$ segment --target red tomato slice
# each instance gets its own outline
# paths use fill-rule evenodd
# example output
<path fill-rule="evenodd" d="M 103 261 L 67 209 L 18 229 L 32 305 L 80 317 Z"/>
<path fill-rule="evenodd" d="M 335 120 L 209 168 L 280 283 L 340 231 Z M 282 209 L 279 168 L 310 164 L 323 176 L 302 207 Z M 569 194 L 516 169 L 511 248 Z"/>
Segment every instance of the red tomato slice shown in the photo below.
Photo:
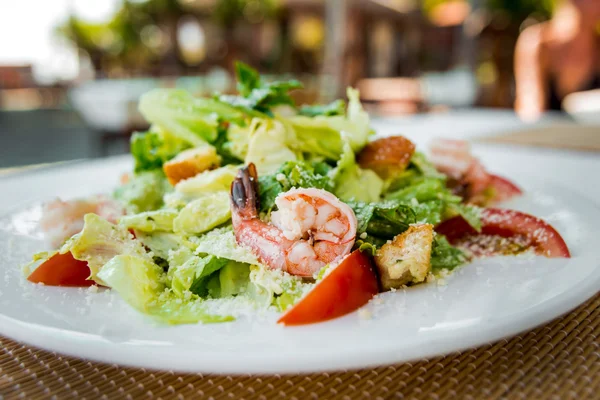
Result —
<path fill-rule="evenodd" d="M 95 284 L 95 281 L 86 279 L 90 276 L 90 270 L 87 265 L 88 262 L 76 260 L 69 251 L 68 253 L 63 254 L 57 253 L 44 262 L 29 275 L 27 279 L 34 283 L 41 283 L 52 286 L 90 286 Z"/>
<path fill-rule="evenodd" d="M 534 248 L 537 254 L 549 257 L 561 257 L 570 258 L 570 252 L 565 242 L 559 233 L 550 225 L 541 219 L 518 211 L 493 208 L 487 208 L 482 211 L 482 230 L 479 234 L 461 217 L 455 217 L 445 221 L 436 227 L 437 232 L 445 235 L 451 244 L 456 244 L 469 237 L 488 236 L 497 236 L 505 238 L 515 238 L 520 237 L 525 239 L 529 246 Z"/>
<path fill-rule="evenodd" d="M 490 174 L 490 186 L 495 190 L 495 194 L 491 202 L 494 203 L 500 202 L 508 200 L 513 197 L 522 194 L 521 189 L 509 180 L 500 176 L 496 175 Z"/>
<path fill-rule="evenodd" d="M 356 249 L 326 276 L 298 303 L 281 317 L 277 322 L 286 325 L 299 325 L 320 322 L 336 318 L 354 311 L 364 305 L 375 295 L 379 292 L 378 280 L 373 267 L 371 257 Z"/>

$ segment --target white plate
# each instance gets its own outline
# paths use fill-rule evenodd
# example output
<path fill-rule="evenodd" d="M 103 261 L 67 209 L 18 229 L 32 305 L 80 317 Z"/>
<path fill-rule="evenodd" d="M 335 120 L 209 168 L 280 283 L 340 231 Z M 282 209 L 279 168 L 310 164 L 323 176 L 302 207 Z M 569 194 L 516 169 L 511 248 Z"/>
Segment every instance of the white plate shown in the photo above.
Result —
<path fill-rule="evenodd" d="M 119 175 L 132 166 L 126 157 L 75 164 L 0 179 L 0 209 L 6 214 L 0 224 L 0 334 L 50 350 L 95 360 L 150 368 L 209 373 L 294 373 L 367 367 L 433 356 L 483 344 L 530 329 L 570 310 L 600 290 L 600 254 L 598 247 L 600 212 L 595 203 L 578 193 L 586 190 L 584 185 L 576 191 L 577 175 L 559 185 L 551 180 L 554 175 L 583 167 L 599 170 L 599 162 L 572 156 L 516 150 L 507 153 L 505 148 L 477 147 L 478 153 L 491 170 L 512 178 L 528 192 L 524 197 L 506 205 L 540 216 L 553 224 L 565 238 L 573 254 L 573 259 L 551 259 L 532 257 L 487 259 L 466 266 L 447 279 L 445 287 L 434 283 L 382 295 L 366 307 L 374 316 L 367 320 L 355 313 L 333 321 L 304 327 L 284 328 L 275 324 L 276 314 L 258 319 L 242 319 L 232 323 L 213 325 L 157 326 L 125 305 L 117 296 L 105 290 L 95 294 L 82 289 L 47 287 L 28 284 L 18 268 L 43 246 L 32 230 L 36 211 L 22 212 L 36 202 L 57 196 L 74 197 L 108 191 L 117 184 Z"/>

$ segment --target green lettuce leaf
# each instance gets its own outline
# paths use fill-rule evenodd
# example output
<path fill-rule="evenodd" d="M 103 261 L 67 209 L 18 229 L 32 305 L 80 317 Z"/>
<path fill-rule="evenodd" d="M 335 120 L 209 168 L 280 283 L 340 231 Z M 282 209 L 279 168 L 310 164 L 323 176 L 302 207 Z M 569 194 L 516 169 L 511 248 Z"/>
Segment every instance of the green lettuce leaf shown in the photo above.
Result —
<path fill-rule="evenodd" d="M 377 203 L 369 203 L 352 201 L 347 203 L 354 210 L 357 220 L 357 235 L 364 239 L 370 238 L 375 238 L 385 241 L 392 239 L 397 235 L 408 229 L 409 225 L 416 222 L 415 213 L 411 207 L 401 203 L 392 201 Z M 366 235 L 361 236 L 364 232 Z"/>
<path fill-rule="evenodd" d="M 129 229 L 133 229 L 145 232 L 164 231 L 173 231 L 173 222 L 178 214 L 178 210 L 166 209 L 162 209 L 160 210 L 143 212 L 138 214 L 127 215 L 120 218 L 119 224 Z"/>
<path fill-rule="evenodd" d="M 349 143 L 347 141 L 344 146 L 344 151 L 334 170 L 330 173 L 335 185 L 334 190 L 334 194 L 342 200 L 347 201 L 353 200 L 367 202 L 379 202 L 384 186 L 384 182 L 374 171 L 360 168 L 356 162 L 354 153 Z"/>
<path fill-rule="evenodd" d="M 482 226 L 481 217 L 481 208 L 473 205 L 469 205 L 460 203 L 449 203 L 446 207 L 444 214 L 444 219 L 448 219 L 453 217 L 459 215 L 467 222 L 477 231 L 481 231 Z"/>
<path fill-rule="evenodd" d="M 213 255 L 222 258 L 248 264 L 259 264 L 257 258 L 251 251 L 244 247 L 238 245 L 235 238 L 232 226 L 228 226 L 214 229 L 206 233 L 199 237 L 191 237 L 190 239 L 196 246 L 196 254 L 203 255 Z"/>
<path fill-rule="evenodd" d="M 444 269 L 452 270 L 458 266 L 463 264 L 468 261 L 468 257 L 459 249 L 450 245 L 445 236 L 437 234 L 434 239 L 432 247 L 431 262 L 431 267 L 434 272 Z"/>
<path fill-rule="evenodd" d="M 87 262 L 91 273 L 90 278 L 100 284 L 104 284 L 98 276 L 99 272 L 104 265 L 114 257 L 118 255 L 129 255 L 152 261 L 144 248 L 139 241 L 136 241 L 128 230 L 124 226 L 114 225 L 99 216 L 95 214 L 86 214 L 84 218 L 84 226 L 81 232 L 75 235 L 64 244 L 60 251 L 63 254 L 70 251 L 75 259 Z"/>
<path fill-rule="evenodd" d="M 259 266 L 254 265 L 250 267 L 250 280 L 253 284 L 257 296 L 267 300 L 265 301 L 274 306 L 280 311 L 284 311 L 290 307 L 303 297 L 307 292 L 311 290 L 314 284 L 303 282 L 302 279 L 280 270 L 274 270 Z"/>
<path fill-rule="evenodd" d="M 218 134 L 218 129 L 220 121 L 244 125 L 247 119 L 247 113 L 218 100 L 206 98 L 196 98 L 186 91 L 178 89 L 154 89 L 144 94 L 140 99 L 139 110 L 148 122 L 155 124 L 180 139 L 194 146 L 199 146 L 216 141 Z"/>
<path fill-rule="evenodd" d="M 343 100 L 339 99 L 328 104 L 320 105 L 321 104 L 313 105 L 305 105 L 301 107 L 299 111 L 299 115 L 310 117 L 323 116 L 332 116 L 343 115 L 345 114 L 346 104 Z"/>
<path fill-rule="evenodd" d="M 237 173 L 238 167 L 232 165 L 228 165 L 217 169 L 203 172 L 191 178 L 181 181 L 175 186 L 175 190 L 171 193 L 167 194 L 164 199 L 166 205 L 171 208 L 182 208 L 192 201 L 216 192 L 229 191 L 231 185 Z"/>
<path fill-rule="evenodd" d="M 245 160 L 245 164 L 255 163 L 259 176 L 275 172 L 282 164 L 288 161 L 296 161 L 299 157 L 287 145 L 289 132 L 281 121 L 270 119 L 253 119 L 249 129 L 249 137 L 248 148 Z"/>
<path fill-rule="evenodd" d="M 189 143 L 174 136 L 158 128 L 155 128 L 147 132 L 142 133 L 138 132 L 133 134 L 131 138 L 131 153 L 134 159 L 135 165 L 133 170 L 137 173 L 143 171 L 147 171 L 162 168 L 163 164 L 173 158 L 182 151 L 191 147 Z"/>
<path fill-rule="evenodd" d="M 183 236 L 168 232 L 160 232 L 158 231 L 147 233 L 135 230 L 136 240 L 140 242 L 153 253 L 153 255 L 162 259 L 167 260 L 170 264 L 173 251 L 177 251 L 181 255 L 185 250 L 187 256 L 182 259 L 181 264 L 186 259 L 192 255 L 195 245 Z"/>
<path fill-rule="evenodd" d="M 301 115 L 290 118 L 290 122 L 296 134 L 296 140 L 289 144 L 292 149 L 315 156 L 323 157 L 334 161 L 338 160 L 344 150 L 344 141 L 348 142 L 353 152 L 358 152 L 365 146 L 371 133 L 369 117 L 362 107 L 357 89 L 348 88 L 347 92 L 349 100 L 346 115 L 326 116 L 317 116 L 313 118 Z M 344 132 L 344 138 L 341 137 Z"/>
<path fill-rule="evenodd" d="M 238 61 L 235 65 L 237 83 L 237 87 L 240 95 L 236 96 L 228 95 L 222 95 L 218 97 L 219 100 L 232 106 L 250 112 L 259 112 L 271 117 L 273 116 L 272 109 L 280 105 L 289 105 L 295 107 L 295 103 L 288 93 L 292 90 L 302 88 L 302 84 L 296 80 L 268 82 L 264 82 L 256 70 L 255 70 L 248 65 Z"/>
<path fill-rule="evenodd" d="M 234 296 L 245 293 L 250 282 L 249 275 L 250 277 L 250 265 L 245 263 L 241 263 L 233 261 L 229 261 L 220 271 L 219 273 L 220 293 L 221 297 L 225 297 Z"/>
<path fill-rule="evenodd" d="M 122 254 L 114 257 L 106 264 L 100 273 L 103 282 L 118 293 L 128 304 L 140 312 L 148 315 L 159 321 L 171 324 L 192 323 L 202 322 L 207 323 L 226 322 L 234 319 L 229 316 L 210 315 L 206 310 L 200 300 L 193 298 L 183 301 L 167 289 L 164 281 L 165 277 L 162 269 L 149 260 L 131 255 Z"/>
<path fill-rule="evenodd" d="M 113 196 L 123 204 L 128 214 L 134 214 L 147 211 L 157 210 L 163 206 L 163 196 L 172 190 L 172 186 L 170 185 L 163 172 L 160 170 L 146 171 L 142 172 L 135 175 L 125 184 L 115 190 Z"/>
<path fill-rule="evenodd" d="M 206 194 L 199 198 L 188 203 L 179 213 L 173 221 L 173 229 L 175 233 L 192 234 L 200 234 L 208 231 L 215 227 L 227 222 L 231 219 L 231 211 L 229 201 L 229 193 L 226 191 L 219 191 Z"/>

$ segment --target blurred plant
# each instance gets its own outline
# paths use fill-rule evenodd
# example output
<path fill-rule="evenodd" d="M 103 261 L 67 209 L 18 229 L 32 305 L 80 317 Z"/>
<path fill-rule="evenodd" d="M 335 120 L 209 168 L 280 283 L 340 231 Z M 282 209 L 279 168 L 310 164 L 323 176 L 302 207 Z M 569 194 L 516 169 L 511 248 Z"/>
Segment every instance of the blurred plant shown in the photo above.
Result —
<path fill-rule="evenodd" d="M 557 1 L 558 0 L 486 0 L 486 5 L 492 12 L 496 11 L 505 12 L 514 20 L 522 21 L 532 15 L 538 16 L 545 19 L 551 16 Z"/>
<path fill-rule="evenodd" d="M 156 63 L 176 64 L 186 68 L 188 60 L 182 54 L 177 38 L 179 22 L 182 18 L 197 18 L 203 15 L 212 17 L 219 23 L 230 28 L 236 21 L 245 20 L 251 23 L 256 23 L 273 16 L 279 5 L 279 0 L 217 0 L 213 2 L 206 2 L 198 0 L 123 0 L 121 7 L 109 21 L 102 23 L 90 23 L 72 16 L 57 31 L 76 45 L 79 49 L 88 54 L 95 69 L 99 71 L 124 70 L 143 70 Z"/>
<path fill-rule="evenodd" d="M 218 0 L 215 5 L 213 15 L 217 21 L 226 26 L 230 26 L 237 21 L 241 19 L 245 19 L 252 23 L 260 22 L 264 19 L 274 16 L 279 6 L 280 0 Z"/>

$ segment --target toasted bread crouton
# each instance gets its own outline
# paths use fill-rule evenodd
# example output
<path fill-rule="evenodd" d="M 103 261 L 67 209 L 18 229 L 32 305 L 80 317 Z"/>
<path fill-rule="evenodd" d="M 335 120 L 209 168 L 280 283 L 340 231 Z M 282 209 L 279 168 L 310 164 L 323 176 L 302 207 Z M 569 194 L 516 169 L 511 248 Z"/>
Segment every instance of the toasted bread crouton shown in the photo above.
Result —
<path fill-rule="evenodd" d="M 195 148 L 186 150 L 180 153 L 174 158 L 163 165 L 163 169 L 170 183 L 174 185 L 180 181 L 194 176 L 204 171 L 216 168 L 220 165 L 220 157 L 217 155 L 215 147 L 210 146 Z"/>
<path fill-rule="evenodd" d="M 432 267 L 430 261 L 434 234 L 433 225 L 429 224 L 411 225 L 408 230 L 401 234 L 396 236 L 393 241 L 382 246 L 377 252 L 375 256 L 375 263 L 378 268 L 383 289 L 388 290 L 392 288 L 396 288 L 409 283 L 416 283 L 424 281 Z"/>
<path fill-rule="evenodd" d="M 358 162 L 362 168 L 367 168 L 373 170 L 381 177 L 385 179 L 394 177 L 405 170 L 409 163 L 415 151 L 415 145 L 409 140 L 402 136 L 391 136 L 384 138 L 378 139 L 367 144 L 358 155 Z"/>

